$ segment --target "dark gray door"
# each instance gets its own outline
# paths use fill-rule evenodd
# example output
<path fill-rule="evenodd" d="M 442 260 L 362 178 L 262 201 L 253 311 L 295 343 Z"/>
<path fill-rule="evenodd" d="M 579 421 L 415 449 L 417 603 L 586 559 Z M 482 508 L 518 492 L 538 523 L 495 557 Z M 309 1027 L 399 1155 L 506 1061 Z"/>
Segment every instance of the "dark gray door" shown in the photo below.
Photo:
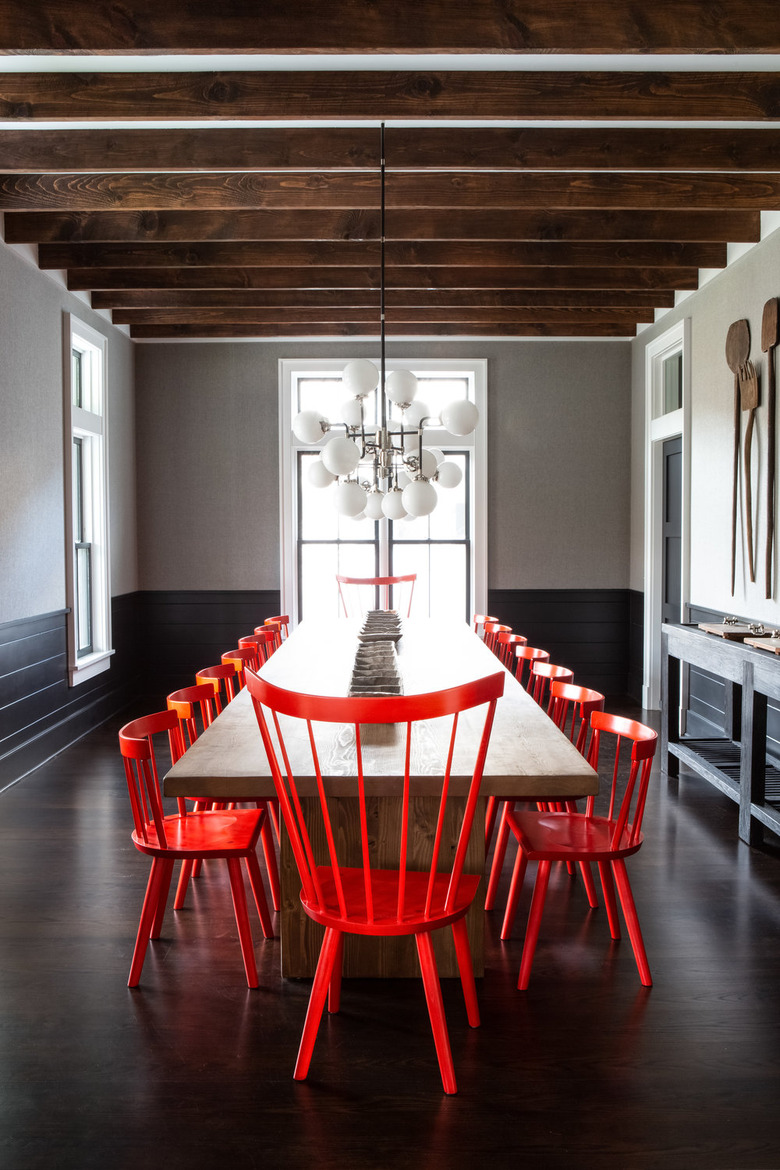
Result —
<path fill-rule="evenodd" d="M 662 620 L 665 623 L 682 621 L 681 597 L 682 567 L 682 438 L 678 437 L 663 442 L 664 486 L 662 552 L 663 557 L 662 574 Z"/>

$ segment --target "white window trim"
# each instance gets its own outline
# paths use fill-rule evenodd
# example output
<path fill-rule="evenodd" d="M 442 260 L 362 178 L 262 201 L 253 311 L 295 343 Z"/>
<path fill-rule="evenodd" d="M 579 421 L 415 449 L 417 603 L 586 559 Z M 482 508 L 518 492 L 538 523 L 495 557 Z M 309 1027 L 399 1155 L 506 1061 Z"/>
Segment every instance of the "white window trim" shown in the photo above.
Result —
<path fill-rule="evenodd" d="M 662 525 L 663 515 L 663 444 L 668 439 L 681 436 L 683 467 L 682 500 L 681 601 L 683 621 L 690 595 L 690 449 L 691 319 L 684 318 L 648 345 L 645 351 L 645 437 L 644 548 L 645 584 L 643 708 L 653 710 L 660 709 Z M 680 351 L 683 355 L 682 372 L 682 408 L 666 414 L 660 413 L 663 393 L 663 362 Z"/>
<path fill-rule="evenodd" d="M 473 520 L 473 553 L 471 591 L 475 612 L 487 612 L 487 359 L 420 359 L 408 357 L 401 359 L 386 359 L 386 369 L 405 368 L 422 375 L 440 371 L 468 377 L 473 385 L 474 399 L 480 414 L 480 421 L 473 435 L 462 438 L 449 436 L 441 429 L 426 429 L 431 445 L 441 446 L 442 441 L 461 448 L 470 447 L 474 454 L 474 471 L 471 477 L 471 505 Z M 301 374 L 311 377 L 321 374 L 327 376 L 343 369 L 349 358 L 327 359 L 279 359 L 279 376 L 280 558 L 281 609 L 297 622 L 298 593 L 297 564 L 293 534 L 297 529 L 297 500 L 294 490 L 294 450 L 312 448 L 298 442 L 292 432 L 292 394 L 293 378 Z M 368 356 L 379 366 L 378 356 Z"/>
<path fill-rule="evenodd" d="M 70 686 L 78 685 L 109 669 L 112 654 L 109 525 L 109 504 L 107 338 L 70 313 L 63 316 L 63 376 L 66 580 L 68 671 Z M 94 649 L 89 655 L 77 657 L 74 536 L 72 447 L 75 434 L 100 439 L 97 460 L 93 462 L 93 478 L 91 486 L 93 514 L 92 527 L 94 549 L 92 603 L 92 625 Z M 86 411 L 72 405 L 71 350 L 82 345 L 99 365 L 100 399 L 98 412 Z"/>

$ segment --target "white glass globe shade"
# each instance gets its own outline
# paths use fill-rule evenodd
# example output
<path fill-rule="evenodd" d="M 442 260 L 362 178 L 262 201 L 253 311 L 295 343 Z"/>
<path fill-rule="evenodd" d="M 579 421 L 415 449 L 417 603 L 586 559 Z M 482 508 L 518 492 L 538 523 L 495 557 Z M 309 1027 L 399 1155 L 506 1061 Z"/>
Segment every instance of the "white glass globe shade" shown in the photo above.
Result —
<path fill-rule="evenodd" d="M 402 520 L 407 514 L 403 501 L 403 491 L 394 488 L 387 492 L 382 501 L 382 509 L 385 516 L 392 520 Z"/>
<path fill-rule="evenodd" d="M 437 466 L 443 462 L 445 458 L 444 453 L 440 449 L 433 447 L 429 447 L 428 450 L 435 456 L 436 460 Z"/>
<path fill-rule="evenodd" d="M 351 439 L 342 435 L 336 435 L 323 447 L 321 458 L 324 465 L 333 475 L 340 476 L 348 475 L 355 471 L 360 461 L 360 451 L 356 443 Z"/>
<path fill-rule="evenodd" d="M 418 379 L 412 372 L 404 369 L 389 371 L 385 380 L 385 390 L 387 398 L 392 402 L 398 405 L 411 403 L 415 398 L 418 387 Z"/>
<path fill-rule="evenodd" d="M 430 479 L 436 472 L 438 464 L 434 452 L 423 447 L 422 454 L 422 464 L 421 469 L 422 473 L 426 478 Z"/>
<path fill-rule="evenodd" d="M 400 470 L 397 476 L 397 485 L 402 489 L 412 482 L 411 476 L 406 471 Z"/>
<path fill-rule="evenodd" d="M 383 508 L 384 494 L 380 491 L 372 491 L 367 494 L 365 508 L 366 516 L 372 520 L 379 520 L 384 516 Z"/>
<path fill-rule="evenodd" d="M 479 413 L 477 407 L 471 402 L 465 399 L 453 402 L 444 408 L 440 414 L 441 423 L 448 432 L 457 436 L 464 436 L 473 432 L 479 420 Z"/>
<path fill-rule="evenodd" d="M 445 461 L 439 464 L 437 472 L 437 482 L 440 486 L 448 489 L 457 487 L 460 483 L 462 479 L 462 473 L 461 469 L 456 463 L 449 461 Z"/>
<path fill-rule="evenodd" d="M 430 410 L 427 404 L 420 401 L 414 401 L 404 413 L 404 425 L 414 428 L 418 428 L 422 419 L 430 415 Z"/>
<path fill-rule="evenodd" d="M 356 398 L 346 400 L 341 406 L 339 419 L 352 428 L 360 428 L 363 421 L 363 413 L 361 400 Z"/>
<path fill-rule="evenodd" d="M 435 488 L 426 479 L 419 479 L 412 482 L 404 488 L 402 496 L 403 505 L 412 517 L 423 517 L 428 515 L 435 509 L 438 499 Z"/>
<path fill-rule="evenodd" d="M 311 410 L 301 411 L 293 420 L 292 425 L 293 434 L 300 442 L 308 444 L 316 443 L 322 439 L 324 433 L 323 424 L 327 424 L 327 420 L 319 412 Z"/>
<path fill-rule="evenodd" d="M 369 394 L 377 387 L 379 380 L 379 372 L 376 366 L 367 359 L 356 359 L 345 366 L 341 376 L 345 386 L 353 396 L 365 396 Z"/>
<path fill-rule="evenodd" d="M 307 474 L 309 482 L 314 486 L 320 488 L 325 488 L 334 482 L 336 476 L 328 471 L 320 459 L 316 459 L 310 463 Z"/>
<path fill-rule="evenodd" d="M 366 503 L 366 493 L 360 484 L 355 481 L 346 481 L 338 484 L 335 490 L 336 506 L 339 513 L 344 516 L 356 517 L 364 510 Z"/>
<path fill-rule="evenodd" d="M 359 522 L 367 519 L 365 509 L 355 516 L 350 518 L 354 521 Z"/>

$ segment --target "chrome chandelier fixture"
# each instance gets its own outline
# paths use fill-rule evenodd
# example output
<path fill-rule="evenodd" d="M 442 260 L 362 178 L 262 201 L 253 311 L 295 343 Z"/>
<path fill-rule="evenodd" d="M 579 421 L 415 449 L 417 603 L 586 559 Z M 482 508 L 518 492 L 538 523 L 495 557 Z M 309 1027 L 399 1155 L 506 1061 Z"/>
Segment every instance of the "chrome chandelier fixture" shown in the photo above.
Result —
<path fill-rule="evenodd" d="M 292 422 L 292 431 L 301 443 L 318 444 L 329 434 L 320 456 L 309 468 L 309 481 L 323 489 L 335 484 L 335 504 L 340 515 L 373 520 L 424 517 L 433 512 L 438 501 L 437 487 L 456 488 L 463 477 L 459 465 L 446 459 L 440 450 L 422 445 L 425 427 L 440 427 L 454 436 L 462 437 L 472 433 L 480 419 L 477 407 L 468 399 L 457 400 L 441 410 L 439 417 L 431 416 L 427 405 L 417 399 L 418 379 L 409 369 L 385 370 L 385 176 L 384 123 L 381 127 L 380 161 L 381 200 L 380 245 L 380 368 L 366 358 L 347 363 L 342 374 L 345 390 L 350 396 L 341 407 L 342 421 L 332 423 L 316 410 L 301 411 Z M 366 399 L 379 390 L 379 425 L 367 425 Z"/>

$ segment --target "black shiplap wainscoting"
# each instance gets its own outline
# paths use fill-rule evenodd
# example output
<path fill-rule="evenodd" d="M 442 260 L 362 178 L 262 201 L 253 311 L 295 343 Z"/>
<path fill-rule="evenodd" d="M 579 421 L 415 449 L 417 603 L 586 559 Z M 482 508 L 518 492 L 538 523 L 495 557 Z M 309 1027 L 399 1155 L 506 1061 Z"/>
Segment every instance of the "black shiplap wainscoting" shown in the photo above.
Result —
<path fill-rule="evenodd" d="M 162 702 L 170 691 L 193 684 L 197 669 L 220 663 L 222 653 L 236 647 L 238 638 L 249 634 L 268 617 L 280 613 L 280 595 L 278 591 L 247 590 L 243 591 L 147 591 L 142 595 L 143 631 L 145 671 L 143 695 Z"/>
<path fill-rule="evenodd" d="M 576 684 L 592 687 L 613 699 L 627 697 L 629 693 L 631 595 L 628 589 L 540 590 L 488 590 L 489 612 L 528 638 L 528 643 L 549 650 L 552 662 L 573 669 Z"/>
<path fill-rule="evenodd" d="M 112 624 L 114 648 L 110 669 L 74 687 L 68 684 L 66 619 L 68 611 L 62 610 L 0 625 L 0 789 L 15 781 L 104 721 L 131 701 L 138 690 L 140 596 L 134 593 L 112 598 Z"/>

